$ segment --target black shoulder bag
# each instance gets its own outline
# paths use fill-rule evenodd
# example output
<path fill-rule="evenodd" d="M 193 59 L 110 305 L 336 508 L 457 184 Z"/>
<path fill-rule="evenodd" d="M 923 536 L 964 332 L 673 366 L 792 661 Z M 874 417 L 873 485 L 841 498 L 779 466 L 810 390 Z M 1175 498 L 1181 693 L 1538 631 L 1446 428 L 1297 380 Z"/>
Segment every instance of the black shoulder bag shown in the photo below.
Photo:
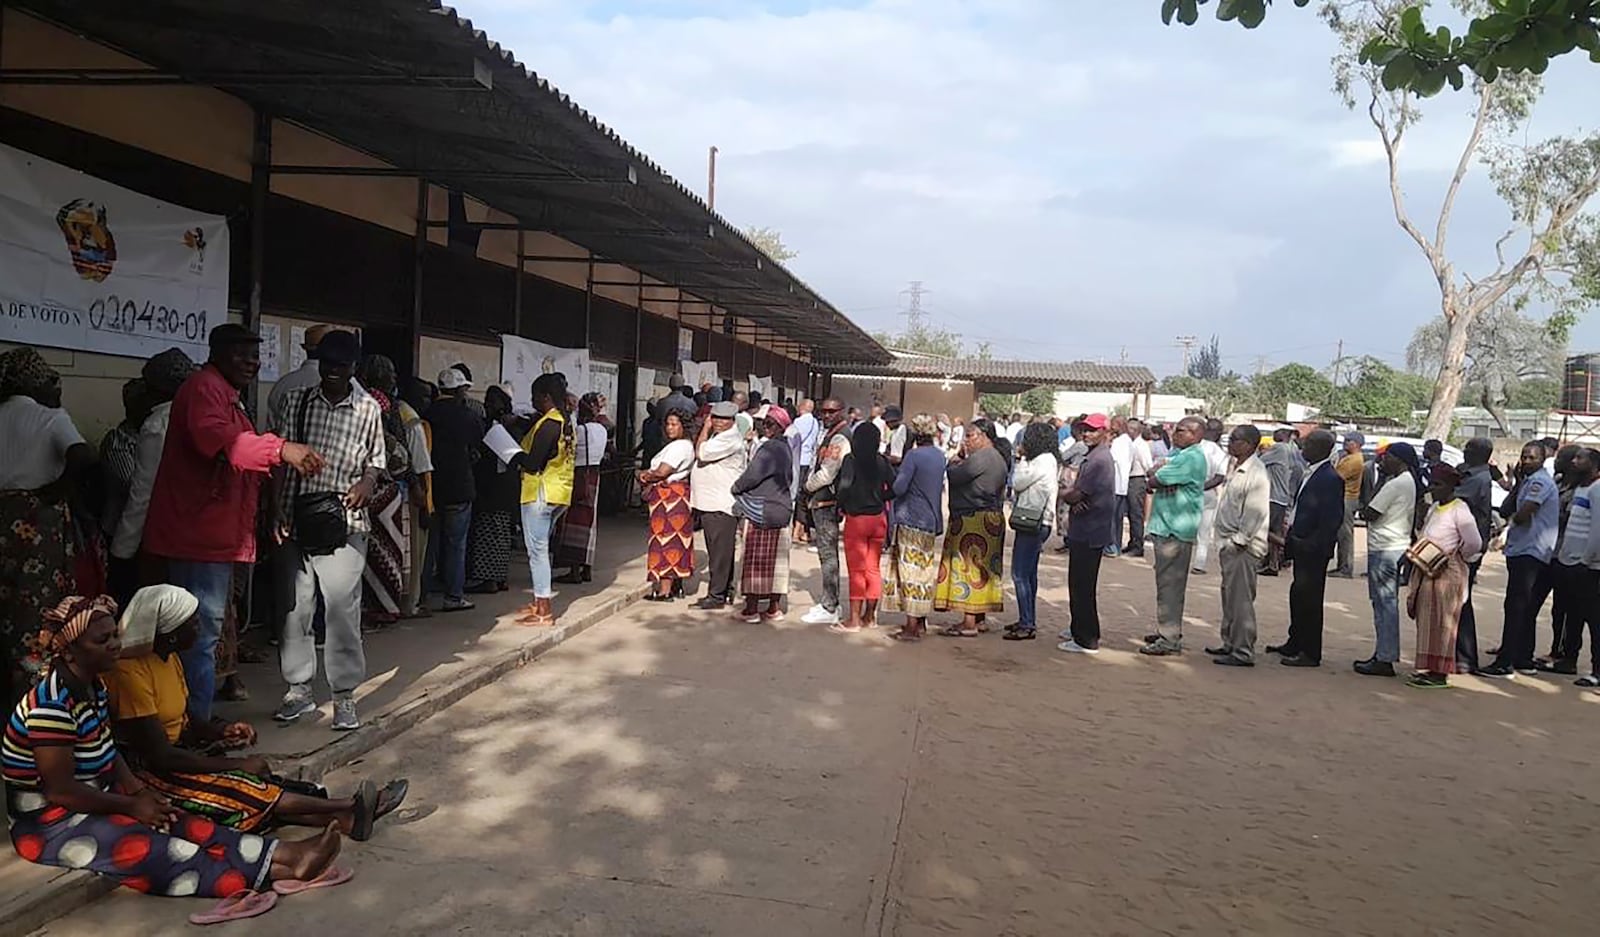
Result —
<path fill-rule="evenodd" d="M 348 518 L 342 494 L 335 492 L 302 493 L 296 496 L 293 507 L 294 540 L 303 552 L 309 555 L 329 555 L 348 542 Z M 314 387 L 303 395 L 297 415 L 296 428 L 299 442 L 305 443 L 307 417 L 311 394 L 316 391 Z"/>

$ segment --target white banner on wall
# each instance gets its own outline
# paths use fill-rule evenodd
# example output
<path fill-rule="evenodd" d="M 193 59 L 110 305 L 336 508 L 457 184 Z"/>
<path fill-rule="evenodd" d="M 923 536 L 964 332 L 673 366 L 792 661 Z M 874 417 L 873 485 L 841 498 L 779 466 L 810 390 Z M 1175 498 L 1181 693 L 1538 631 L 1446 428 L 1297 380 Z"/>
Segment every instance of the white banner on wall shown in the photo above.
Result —
<path fill-rule="evenodd" d="M 698 391 L 706 384 L 721 387 L 721 380 L 718 374 L 718 366 L 716 361 L 698 362 L 683 359 L 680 363 L 680 372 L 685 379 L 687 385 Z"/>
<path fill-rule="evenodd" d="M 261 382 L 276 382 L 282 376 L 281 365 L 281 329 L 277 323 L 261 322 L 257 328 L 262 340 L 260 348 L 260 366 L 257 379 Z"/>
<path fill-rule="evenodd" d="M 21 343 L 144 358 L 176 345 L 196 361 L 205 361 L 209 329 L 227 320 L 229 241 L 226 219 L 162 202 L 10 147 L 0 144 L 0 339 Z"/>
<path fill-rule="evenodd" d="M 693 330 L 680 327 L 678 331 L 678 354 L 677 356 L 679 360 L 686 360 L 691 358 L 693 353 Z"/>
<path fill-rule="evenodd" d="M 514 407 L 520 412 L 532 411 L 531 386 L 534 379 L 545 373 L 559 372 L 565 375 L 570 390 L 580 395 L 590 390 L 591 380 L 589 353 L 585 348 L 565 348 L 546 344 L 517 336 L 502 335 L 501 380 L 509 385 Z"/>
<path fill-rule="evenodd" d="M 605 415 L 615 421 L 618 415 L 617 391 L 619 376 L 619 367 L 616 363 L 591 362 L 589 367 L 590 379 L 589 390 L 603 396 L 606 400 Z"/>

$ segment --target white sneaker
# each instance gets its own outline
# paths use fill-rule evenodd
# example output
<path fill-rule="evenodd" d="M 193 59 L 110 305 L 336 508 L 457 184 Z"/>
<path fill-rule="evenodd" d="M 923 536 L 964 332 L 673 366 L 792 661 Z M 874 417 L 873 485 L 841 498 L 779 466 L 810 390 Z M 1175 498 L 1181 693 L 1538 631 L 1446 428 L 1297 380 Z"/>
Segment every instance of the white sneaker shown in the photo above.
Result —
<path fill-rule="evenodd" d="M 840 619 L 837 611 L 831 612 L 819 604 L 811 608 L 800 620 L 808 624 L 838 624 Z"/>
<path fill-rule="evenodd" d="M 1069 653 L 1097 655 L 1101 652 L 1098 648 L 1085 648 L 1069 638 L 1070 639 L 1058 644 L 1058 650 Z"/>
<path fill-rule="evenodd" d="M 1070 628 L 1061 630 L 1058 634 L 1058 637 L 1064 642 L 1070 642 L 1073 640 Z"/>
<path fill-rule="evenodd" d="M 819 552 L 817 545 L 813 544 L 808 544 L 806 548 L 808 552 L 815 554 Z"/>

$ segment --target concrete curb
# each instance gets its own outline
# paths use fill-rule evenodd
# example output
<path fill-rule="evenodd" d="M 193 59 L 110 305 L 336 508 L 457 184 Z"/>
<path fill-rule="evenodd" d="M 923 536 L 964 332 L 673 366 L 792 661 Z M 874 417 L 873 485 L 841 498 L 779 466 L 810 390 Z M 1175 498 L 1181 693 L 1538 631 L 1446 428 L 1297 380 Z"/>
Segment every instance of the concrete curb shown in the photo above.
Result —
<path fill-rule="evenodd" d="M 546 652 L 641 600 L 651 586 L 642 584 L 604 601 L 580 615 L 560 620 L 555 626 L 541 630 L 535 638 L 493 659 L 469 669 L 455 679 L 368 721 L 364 726 L 315 751 L 299 756 L 269 756 L 285 776 L 315 781 L 371 752 L 438 712 L 541 656 Z M 90 873 L 61 871 L 42 886 L 28 889 L 24 895 L 8 896 L 0 907 L 0 937 L 24 937 L 51 922 L 72 912 L 111 892 L 116 885 Z"/>

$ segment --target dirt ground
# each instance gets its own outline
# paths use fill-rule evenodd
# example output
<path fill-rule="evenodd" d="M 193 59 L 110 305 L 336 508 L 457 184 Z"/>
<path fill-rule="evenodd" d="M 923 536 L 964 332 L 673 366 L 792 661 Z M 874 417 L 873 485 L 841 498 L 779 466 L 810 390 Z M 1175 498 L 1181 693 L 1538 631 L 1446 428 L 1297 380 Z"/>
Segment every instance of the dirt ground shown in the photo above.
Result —
<path fill-rule="evenodd" d="M 1328 646 L 1322 670 L 1214 668 L 1199 649 L 1216 638 L 1217 575 L 1191 581 L 1187 655 L 1155 661 L 1133 653 L 1154 612 L 1153 575 L 1145 560 L 1108 560 L 1102 582 L 1107 651 L 1095 659 L 1059 654 L 1051 642 L 937 639 L 900 647 L 877 633 L 843 637 L 797 622 L 808 597 L 778 626 L 750 625 L 676 606 L 638 605 L 439 715 L 330 781 L 347 787 L 359 774 L 411 776 L 412 802 L 373 842 L 346 850 L 358 878 L 340 889 L 287 900 L 265 918 L 228 926 L 234 935 L 318 933 L 621 935 L 1098 935 L 1574 935 L 1593 931 L 1600 823 L 1600 695 L 1553 677 L 1500 682 L 1463 677 L 1454 691 L 1418 691 L 1348 669 L 1371 649 L 1370 612 L 1362 579 L 1330 584 Z M 47 928 L 50 935 L 178 935 L 195 903 L 118 894 Z M 1044 561 L 1041 630 L 1065 626 L 1064 563 L 1052 553 Z M 1288 580 L 1261 580 L 1262 645 L 1282 638 Z M 1488 646 L 1498 637 L 1501 568 L 1491 560 L 1477 598 Z M 796 555 L 797 589 L 816 584 L 814 557 Z"/>

